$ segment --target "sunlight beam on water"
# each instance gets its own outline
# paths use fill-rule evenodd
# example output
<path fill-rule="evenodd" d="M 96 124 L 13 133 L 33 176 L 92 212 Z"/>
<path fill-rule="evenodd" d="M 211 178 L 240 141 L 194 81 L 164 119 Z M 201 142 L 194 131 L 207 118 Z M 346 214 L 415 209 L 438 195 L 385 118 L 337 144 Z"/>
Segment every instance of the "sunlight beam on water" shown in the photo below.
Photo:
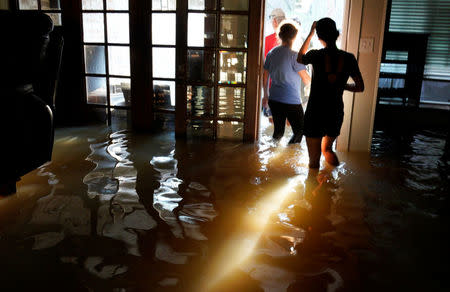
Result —
<path fill-rule="evenodd" d="M 72 136 L 69 136 L 55 140 L 55 144 L 61 144 L 68 145 L 73 144 L 79 141 L 79 138 L 77 137 Z"/>
<path fill-rule="evenodd" d="M 240 224 L 245 229 L 235 233 L 227 242 L 213 262 L 210 270 L 211 272 L 210 277 L 206 277 L 207 281 L 203 289 L 198 291 L 210 291 L 215 288 L 217 284 L 249 258 L 263 233 L 270 219 L 275 212 L 280 209 L 284 201 L 289 197 L 297 192 L 296 188 L 303 182 L 305 176 L 299 175 L 288 180 L 287 184 L 263 198 L 257 204 L 254 211 L 246 215 Z"/>

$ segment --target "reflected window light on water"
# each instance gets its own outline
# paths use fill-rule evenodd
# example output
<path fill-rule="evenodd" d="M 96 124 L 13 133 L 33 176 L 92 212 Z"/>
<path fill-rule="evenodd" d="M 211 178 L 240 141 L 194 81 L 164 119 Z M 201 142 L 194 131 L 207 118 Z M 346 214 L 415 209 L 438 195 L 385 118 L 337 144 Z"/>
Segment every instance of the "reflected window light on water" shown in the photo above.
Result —
<path fill-rule="evenodd" d="M 137 172 L 129 158 L 130 153 L 127 150 L 128 137 L 129 133 L 126 131 L 119 131 L 109 135 L 109 141 L 91 144 L 91 153 L 86 159 L 97 166 L 85 176 L 83 181 L 88 187 L 88 195 L 91 200 L 97 200 L 99 203 L 97 210 L 90 210 L 98 214 L 97 221 L 97 231 L 99 235 L 116 239 L 126 243 L 129 254 L 140 255 L 138 244 L 138 237 L 134 230 L 149 230 L 155 227 L 156 223 L 145 210 L 145 207 L 139 202 L 139 198 L 136 192 L 136 178 Z"/>

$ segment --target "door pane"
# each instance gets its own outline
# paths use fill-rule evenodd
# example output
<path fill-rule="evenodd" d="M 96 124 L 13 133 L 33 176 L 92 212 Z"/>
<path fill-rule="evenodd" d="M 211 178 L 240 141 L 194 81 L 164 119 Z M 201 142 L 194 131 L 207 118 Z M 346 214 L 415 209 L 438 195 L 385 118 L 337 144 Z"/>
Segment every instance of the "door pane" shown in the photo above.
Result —
<path fill-rule="evenodd" d="M 152 45 L 176 45 L 176 13 L 152 13 Z"/>
<path fill-rule="evenodd" d="M 129 43 L 129 13 L 107 13 L 107 21 L 108 43 Z"/>
<path fill-rule="evenodd" d="M 83 13 L 83 28 L 84 42 L 98 42 L 102 43 L 105 42 L 104 33 L 104 15 L 101 13 Z"/>
<path fill-rule="evenodd" d="M 36 0 L 19 0 L 19 9 L 22 10 L 37 10 L 38 8 L 38 1 Z"/>
<path fill-rule="evenodd" d="M 220 139 L 226 139 L 241 140 L 243 139 L 244 125 L 242 122 L 237 122 L 233 121 L 229 122 L 225 121 L 218 121 L 217 126 L 217 138 Z"/>
<path fill-rule="evenodd" d="M 46 14 L 52 19 L 54 26 L 61 26 L 62 24 L 61 17 L 61 13 L 44 13 Z"/>
<path fill-rule="evenodd" d="M 106 78 L 102 77 L 86 77 L 87 102 L 87 103 L 96 104 L 106 105 L 107 104 L 106 89 Z"/>
<path fill-rule="evenodd" d="M 246 61 L 247 57 L 245 52 L 240 52 L 220 51 L 220 79 L 219 83 L 231 84 L 246 83 Z"/>
<path fill-rule="evenodd" d="M 218 113 L 219 117 L 224 118 L 224 117 L 231 118 L 236 118 L 243 119 L 245 110 L 245 88 L 229 87 L 219 87 L 219 102 Z"/>
<path fill-rule="evenodd" d="M 82 3 L 82 9 L 85 10 L 103 10 L 103 0 L 83 0 Z"/>
<path fill-rule="evenodd" d="M 214 113 L 214 88 L 205 86 L 187 86 L 187 112 L 188 116 L 197 117 L 212 117 Z"/>
<path fill-rule="evenodd" d="M 107 10 L 128 10 L 129 8 L 128 4 L 128 0 L 107 0 L 106 6 L 107 4 Z"/>
<path fill-rule="evenodd" d="M 201 47 L 210 47 L 215 45 L 216 31 L 216 17 L 214 14 L 194 13 L 188 13 L 188 46 Z"/>
<path fill-rule="evenodd" d="M 221 7 L 220 5 L 221 10 L 231 10 L 244 11 L 248 10 L 249 2 L 248 0 L 221 0 Z"/>
<path fill-rule="evenodd" d="M 44 10 L 60 10 L 60 0 L 41 0 L 41 9 Z"/>
<path fill-rule="evenodd" d="M 221 15 L 220 28 L 220 46 L 228 48 L 232 47 L 235 48 L 247 48 L 248 26 L 248 16 L 236 15 Z"/>
<path fill-rule="evenodd" d="M 196 120 L 192 120 L 188 122 L 187 129 L 187 133 L 188 137 L 202 137 L 210 139 L 214 139 L 214 128 L 213 121 Z"/>
<path fill-rule="evenodd" d="M 176 0 L 152 0 L 152 10 L 176 10 Z"/>
<path fill-rule="evenodd" d="M 96 108 L 94 107 L 90 109 L 94 114 L 97 121 L 100 121 L 106 123 L 106 122 L 108 119 L 108 112 L 107 108 Z"/>
<path fill-rule="evenodd" d="M 152 54 L 153 64 L 153 78 L 175 78 L 175 48 L 164 48 L 154 47 L 152 50 L 153 56 Z"/>
<path fill-rule="evenodd" d="M 111 105 L 118 106 L 129 106 L 131 105 L 130 84 L 130 78 L 110 78 L 109 81 L 110 95 L 110 99 Z"/>
<path fill-rule="evenodd" d="M 216 0 L 189 0 L 188 5 L 188 9 L 193 10 L 215 10 L 216 8 Z"/>
<path fill-rule="evenodd" d="M 85 69 L 86 73 L 97 74 L 106 74 L 105 55 L 105 48 L 102 46 L 90 46 L 86 45 L 85 48 Z"/>
<path fill-rule="evenodd" d="M 211 82 L 214 80 L 215 56 L 213 51 L 201 50 L 188 50 L 187 75 L 188 80 L 192 81 L 201 82 L 206 82 L 210 81 Z"/>
<path fill-rule="evenodd" d="M 109 46 L 108 49 L 109 72 L 109 74 L 114 75 L 126 76 L 130 76 L 130 51 L 128 46 Z"/>
<path fill-rule="evenodd" d="M 169 109 L 175 106 L 175 81 L 167 81 L 153 80 L 153 103 L 156 109 Z"/>
<path fill-rule="evenodd" d="M 112 108 L 111 111 L 111 118 L 112 116 L 111 123 L 112 129 L 119 129 L 130 128 L 128 127 L 132 125 L 131 119 L 131 111 L 126 109 L 122 109 Z"/>

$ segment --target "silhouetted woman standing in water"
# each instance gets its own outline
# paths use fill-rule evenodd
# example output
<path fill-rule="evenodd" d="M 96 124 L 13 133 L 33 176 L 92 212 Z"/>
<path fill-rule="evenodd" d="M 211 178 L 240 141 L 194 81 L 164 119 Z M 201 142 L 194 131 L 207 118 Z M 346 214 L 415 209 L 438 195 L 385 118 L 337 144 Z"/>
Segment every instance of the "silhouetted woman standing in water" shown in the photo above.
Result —
<path fill-rule="evenodd" d="M 356 60 L 354 55 L 338 49 L 336 43 L 339 33 L 333 20 L 329 18 L 324 18 L 312 24 L 310 33 L 299 51 L 297 58 L 298 63 L 306 64 L 312 64 L 313 68 L 311 90 L 304 121 L 304 134 L 306 138 L 310 162 L 309 163 L 309 168 L 318 168 L 320 165 L 320 158 L 321 152 L 329 164 L 336 166 L 339 164 L 338 158 L 332 149 L 333 144 L 339 134 L 342 125 L 344 112 L 342 95 L 344 90 L 355 92 L 360 92 L 364 90 L 364 83 Z M 312 50 L 306 53 L 315 30 L 324 48 L 319 50 Z M 354 81 L 354 84 L 346 84 L 350 75 Z"/>

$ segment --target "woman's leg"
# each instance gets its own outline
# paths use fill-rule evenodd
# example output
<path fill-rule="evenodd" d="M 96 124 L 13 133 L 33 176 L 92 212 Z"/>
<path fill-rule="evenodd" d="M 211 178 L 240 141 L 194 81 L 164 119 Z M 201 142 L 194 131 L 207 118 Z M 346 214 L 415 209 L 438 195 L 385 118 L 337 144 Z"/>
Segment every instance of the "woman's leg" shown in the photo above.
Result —
<path fill-rule="evenodd" d="M 282 103 L 275 102 L 271 101 L 269 101 L 269 106 L 272 114 L 274 126 L 274 129 L 273 138 L 277 140 L 282 138 L 284 134 L 285 130 L 286 117 L 286 113 Z"/>
<path fill-rule="evenodd" d="M 298 143 L 300 143 L 302 139 L 303 135 L 304 119 L 303 109 L 301 105 L 302 104 L 298 105 L 288 105 L 287 116 L 287 118 L 291 126 L 293 131 L 293 135 L 289 142 L 289 144 Z"/>
<path fill-rule="evenodd" d="M 324 156 L 326 160 L 330 165 L 337 166 L 339 165 L 339 161 L 337 156 L 333 150 L 332 151 L 332 146 L 336 138 L 337 137 L 334 137 L 324 136 L 322 140 L 321 149 L 322 153 Z"/>
<path fill-rule="evenodd" d="M 309 167 L 312 168 L 319 168 L 320 166 L 321 145 L 322 138 L 318 138 L 306 137 L 307 147 L 308 147 L 309 161 Z"/>

